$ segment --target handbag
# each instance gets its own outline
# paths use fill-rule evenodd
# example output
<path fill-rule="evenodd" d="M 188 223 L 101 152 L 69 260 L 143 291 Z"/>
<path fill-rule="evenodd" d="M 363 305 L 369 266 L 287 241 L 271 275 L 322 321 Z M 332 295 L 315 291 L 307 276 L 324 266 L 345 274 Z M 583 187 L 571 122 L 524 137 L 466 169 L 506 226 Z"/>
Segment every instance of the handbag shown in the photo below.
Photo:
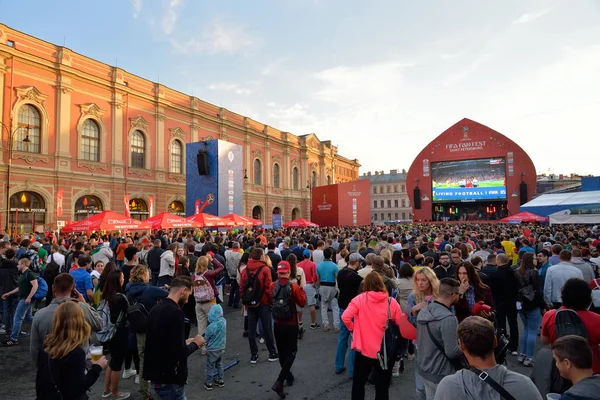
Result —
<path fill-rule="evenodd" d="M 486 383 L 492 387 L 496 392 L 500 394 L 501 398 L 505 400 L 516 400 L 514 396 L 513 396 L 505 389 L 499 384 L 491 378 L 487 372 L 482 371 L 475 367 L 470 367 L 469 370 L 470 371 L 477 375 L 480 380 Z"/>
<path fill-rule="evenodd" d="M 438 349 L 445 357 L 455 369 L 457 371 L 470 368 L 468 362 L 464 356 L 460 356 L 456 358 L 452 359 L 447 356 L 445 352 L 444 347 L 435 338 L 432 333 L 430 329 L 429 324 L 426 324 L 427 331 L 429 336 L 431 340 Z"/>
<path fill-rule="evenodd" d="M 528 270 L 527 277 L 527 281 L 523 283 L 521 279 L 520 273 L 516 271 L 515 273 L 517 274 L 519 279 L 522 283 L 521 287 L 518 292 L 517 298 L 523 303 L 524 301 L 533 302 L 535 299 L 535 291 L 533 285 L 531 284 L 532 276 Z"/>

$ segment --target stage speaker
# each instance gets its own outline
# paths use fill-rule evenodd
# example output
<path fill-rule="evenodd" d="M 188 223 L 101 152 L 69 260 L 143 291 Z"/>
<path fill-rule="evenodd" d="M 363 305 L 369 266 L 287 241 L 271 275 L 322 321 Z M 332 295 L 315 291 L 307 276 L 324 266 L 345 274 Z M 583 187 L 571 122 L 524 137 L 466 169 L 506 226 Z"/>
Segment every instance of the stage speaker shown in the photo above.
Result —
<path fill-rule="evenodd" d="M 528 200 L 527 189 L 527 183 L 523 182 L 521 182 L 520 185 L 520 205 L 526 204 Z"/>
<path fill-rule="evenodd" d="M 205 150 L 200 150 L 197 155 L 197 160 L 198 174 L 201 176 L 209 175 L 208 160 L 208 155 Z"/>
<path fill-rule="evenodd" d="M 413 191 L 413 197 L 414 195 L 413 204 L 415 209 L 421 209 L 421 200 L 420 189 L 419 187 L 415 187 Z"/>

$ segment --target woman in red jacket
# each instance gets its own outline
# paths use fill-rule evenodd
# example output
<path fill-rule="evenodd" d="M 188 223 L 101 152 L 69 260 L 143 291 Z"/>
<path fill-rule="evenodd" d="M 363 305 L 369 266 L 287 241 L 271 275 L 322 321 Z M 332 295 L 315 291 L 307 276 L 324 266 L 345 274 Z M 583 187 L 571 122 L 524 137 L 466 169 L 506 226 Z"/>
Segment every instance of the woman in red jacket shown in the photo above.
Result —
<path fill-rule="evenodd" d="M 494 308 L 494 304 L 492 294 L 490 288 L 481 282 L 479 275 L 475 270 L 474 266 L 469 262 L 464 262 L 457 268 L 455 277 L 461 284 L 459 290 L 460 297 L 458 302 L 455 306 L 455 312 L 459 323 L 466 318 L 474 314 L 473 309 L 476 304 L 481 302 L 490 307 L 489 311 L 482 311 L 477 315 L 488 319 L 492 317 L 492 312 Z"/>
<path fill-rule="evenodd" d="M 194 295 L 196 302 L 196 313 L 198 328 L 198 334 L 202 335 L 205 331 L 208 323 L 208 314 L 212 306 L 217 304 L 218 291 L 215 284 L 215 278 L 219 276 L 224 270 L 224 266 L 209 254 L 198 258 L 196 265 L 195 274 L 192 276 L 194 289 Z M 215 265 L 215 269 L 209 270 L 208 266 L 211 262 Z M 210 289 L 205 286 L 210 285 Z"/>
<path fill-rule="evenodd" d="M 381 277 L 377 272 L 371 272 L 364 279 L 363 292 L 352 300 L 342 315 L 342 320 L 352 335 L 352 349 L 356 352 L 355 356 L 352 392 L 352 400 L 363 400 L 365 396 L 365 384 L 371 371 L 374 370 L 373 378 L 375 386 L 376 400 L 386 400 L 390 397 L 388 391 L 391 378 L 393 365 L 388 365 L 387 370 L 382 369 L 376 355 L 380 350 L 388 315 L 388 304 L 391 318 L 398 326 L 400 325 L 401 309 L 396 300 L 388 297 L 388 293 Z"/>

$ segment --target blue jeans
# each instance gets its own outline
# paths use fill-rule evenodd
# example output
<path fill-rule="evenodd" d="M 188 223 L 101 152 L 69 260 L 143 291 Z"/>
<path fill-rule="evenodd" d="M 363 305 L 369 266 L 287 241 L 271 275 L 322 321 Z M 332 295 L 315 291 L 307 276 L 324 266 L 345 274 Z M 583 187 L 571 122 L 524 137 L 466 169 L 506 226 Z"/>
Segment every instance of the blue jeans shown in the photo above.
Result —
<path fill-rule="evenodd" d="M 3 301 L 3 322 L 5 326 L 5 330 L 7 333 L 12 331 L 13 322 L 14 318 L 14 314 L 19 300 L 16 294 L 9 297 Z"/>
<path fill-rule="evenodd" d="M 520 355 L 525 355 L 528 359 L 532 359 L 534 354 L 535 345 L 537 337 L 537 331 L 541 324 L 542 316 L 539 308 L 536 308 L 530 311 L 520 311 L 519 314 L 522 320 L 524 326 L 524 330 L 521 336 L 520 351 Z"/>
<path fill-rule="evenodd" d="M 14 341 L 18 341 L 20 334 L 23 320 L 24 320 L 30 323 L 33 321 L 32 311 L 33 301 L 29 304 L 25 304 L 25 299 L 19 299 L 14 315 L 12 331 L 10 338 Z"/>
<path fill-rule="evenodd" d="M 415 373 L 415 383 L 417 399 L 420 400 L 425 400 L 426 398 L 425 388 L 424 383 L 422 379 L 418 373 L 418 350 L 416 345 L 415 347 L 414 359 Z"/>
<path fill-rule="evenodd" d="M 206 376 L 206 384 L 212 384 L 214 380 L 223 381 L 224 379 L 224 371 L 222 361 L 224 350 L 209 350 L 207 353 Z"/>
<path fill-rule="evenodd" d="M 335 361 L 335 368 L 336 372 L 342 370 L 344 367 L 345 360 L 348 347 L 351 342 L 350 333 L 343 321 L 340 325 L 340 329 L 337 346 Z M 350 349 L 348 360 L 348 368 L 349 376 L 353 377 L 354 368 L 355 352 L 354 350 Z M 345 310 L 340 308 L 339 310 L 340 320 L 344 311 Z"/>
<path fill-rule="evenodd" d="M 160 400 L 187 400 L 185 393 L 184 386 L 180 386 L 176 384 L 168 384 L 166 385 L 162 385 L 158 388 L 155 387 L 155 391 Z"/>

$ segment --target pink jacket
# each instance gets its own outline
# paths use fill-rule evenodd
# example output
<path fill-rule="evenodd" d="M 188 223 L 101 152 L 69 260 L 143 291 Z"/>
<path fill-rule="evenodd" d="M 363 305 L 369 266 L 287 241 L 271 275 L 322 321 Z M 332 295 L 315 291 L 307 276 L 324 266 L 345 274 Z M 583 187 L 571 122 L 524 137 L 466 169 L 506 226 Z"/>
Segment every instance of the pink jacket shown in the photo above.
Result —
<path fill-rule="evenodd" d="M 375 359 L 380 348 L 387 319 L 387 293 L 369 291 L 358 295 L 352 300 L 347 308 L 342 315 L 342 319 L 349 331 L 353 333 L 352 349 L 359 352 L 364 356 L 370 358 Z M 401 310 L 397 301 L 393 300 L 390 303 L 390 309 L 391 319 L 400 327 Z"/>

